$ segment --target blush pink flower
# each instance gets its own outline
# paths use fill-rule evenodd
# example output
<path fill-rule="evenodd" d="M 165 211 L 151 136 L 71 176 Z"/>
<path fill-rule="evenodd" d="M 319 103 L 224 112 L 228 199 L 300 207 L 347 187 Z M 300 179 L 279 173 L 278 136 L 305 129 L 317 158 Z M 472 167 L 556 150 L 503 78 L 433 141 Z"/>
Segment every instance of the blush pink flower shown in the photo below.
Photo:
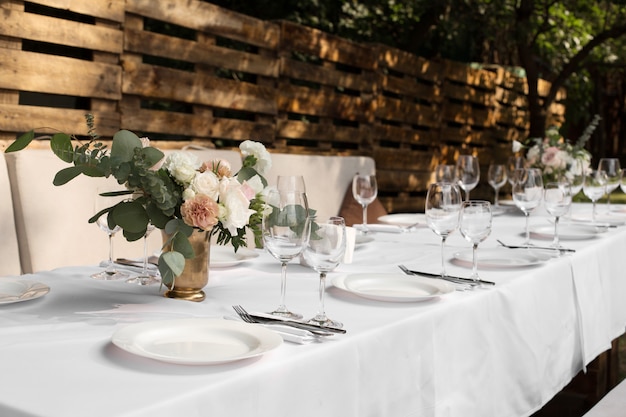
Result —
<path fill-rule="evenodd" d="M 232 173 L 230 164 L 228 161 L 221 159 L 212 159 L 214 160 L 204 162 L 200 168 L 200 172 L 210 171 L 217 175 L 220 178 L 230 177 Z"/>
<path fill-rule="evenodd" d="M 561 168 L 565 168 L 565 161 L 563 157 L 563 153 L 558 147 L 552 146 L 545 149 L 545 150 L 542 156 L 541 161 L 546 167 Z"/>
<path fill-rule="evenodd" d="M 196 194 L 194 197 L 184 202 L 181 207 L 181 214 L 185 223 L 191 226 L 199 228 L 203 230 L 209 230 L 218 223 L 219 207 L 217 202 L 208 196 L 203 194 Z"/>

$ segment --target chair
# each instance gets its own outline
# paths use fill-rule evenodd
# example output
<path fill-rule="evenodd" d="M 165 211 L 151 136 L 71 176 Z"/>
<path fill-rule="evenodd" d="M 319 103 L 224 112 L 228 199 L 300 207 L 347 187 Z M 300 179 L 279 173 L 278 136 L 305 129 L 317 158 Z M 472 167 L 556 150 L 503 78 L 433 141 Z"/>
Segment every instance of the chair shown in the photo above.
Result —
<path fill-rule="evenodd" d="M 339 215 L 346 190 L 357 172 L 366 173 L 375 173 L 375 163 L 372 158 L 363 156 L 340 156 L 306 155 L 272 153 L 272 167 L 267 175 L 268 183 L 275 185 L 278 175 L 303 175 L 310 207 L 316 210 L 319 217 L 324 218 Z"/>
<path fill-rule="evenodd" d="M 4 153 L 0 153 L 0 199 L 2 203 L 0 206 L 0 235 L 2 239 L 0 242 L 0 276 L 7 275 L 19 275 L 21 270 L 17 236 L 15 227 L 15 223 L 11 191 L 7 168 L 5 160 Z"/>

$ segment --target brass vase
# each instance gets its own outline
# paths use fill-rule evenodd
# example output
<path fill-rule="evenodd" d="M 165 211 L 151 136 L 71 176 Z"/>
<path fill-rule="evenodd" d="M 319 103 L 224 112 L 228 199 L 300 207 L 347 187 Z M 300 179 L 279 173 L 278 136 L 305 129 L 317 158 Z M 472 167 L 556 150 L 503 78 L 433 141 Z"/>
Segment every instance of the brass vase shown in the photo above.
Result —
<path fill-rule="evenodd" d="M 197 302 L 203 301 L 206 297 L 203 288 L 208 284 L 210 248 L 210 231 L 194 230 L 192 234 L 188 239 L 195 253 L 195 257 L 191 259 L 186 259 L 184 270 L 181 275 L 175 278 L 171 286 L 167 285 L 168 289 L 164 295 L 165 297 Z M 165 243 L 168 237 L 163 231 L 163 237 Z M 167 250 L 170 248 L 166 247 L 163 249 Z"/>

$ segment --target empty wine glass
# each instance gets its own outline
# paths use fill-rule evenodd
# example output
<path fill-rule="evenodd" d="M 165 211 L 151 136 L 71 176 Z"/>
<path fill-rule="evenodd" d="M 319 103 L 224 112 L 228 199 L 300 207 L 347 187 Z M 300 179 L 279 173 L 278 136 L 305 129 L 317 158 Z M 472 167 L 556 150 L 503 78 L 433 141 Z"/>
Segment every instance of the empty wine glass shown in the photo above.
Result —
<path fill-rule="evenodd" d="M 607 213 L 611 211 L 610 201 L 611 193 L 620 186 L 621 179 L 622 175 L 622 171 L 620 167 L 620 161 L 616 158 L 601 158 L 598 165 L 598 170 L 606 172 L 606 183 L 607 205 Z"/>
<path fill-rule="evenodd" d="M 311 218 L 310 236 L 306 247 L 303 252 L 305 263 L 319 273 L 319 308 L 317 314 L 307 322 L 324 326 L 329 326 L 341 328 L 343 323 L 328 318 L 325 311 L 325 300 L 326 275 L 337 267 L 343 258 L 346 250 L 346 231 L 345 220 L 341 217 L 332 217 L 325 222 L 317 222 L 315 217 Z"/>
<path fill-rule="evenodd" d="M 375 200 L 377 196 L 377 181 L 375 175 L 357 174 L 353 177 L 352 190 L 354 199 L 362 206 L 363 212 L 362 233 L 366 233 L 369 231 L 367 227 L 367 206 Z"/>
<path fill-rule="evenodd" d="M 264 213 L 262 219 L 262 235 L 265 248 L 272 256 L 281 262 L 281 292 L 280 305 L 270 314 L 291 318 L 302 318 L 302 315 L 291 312 L 286 306 L 285 302 L 286 288 L 286 273 L 287 263 L 300 255 L 306 246 L 309 238 L 309 229 L 310 225 L 307 202 L 304 194 L 299 192 L 281 192 L 273 190 L 267 194 L 266 201 L 268 208 Z"/>
<path fill-rule="evenodd" d="M 441 276 L 444 277 L 447 275 L 445 268 L 445 257 L 444 255 L 446 239 L 452 232 L 458 228 L 459 220 L 459 213 L 461 209 L 462 199 L 460 190 L 456 184 L 447 182 L 439 182 L 430 185 L 427 193 L 425 205 L 425 214 L 428 226 L 434 232 L 441 237 Z"/>
<path fill-rule="evenodd" d="M 478 160 L 476 157 L 469 155 L 461 155 L 457 158 L 456 165 L 456 178 L 458 181 L 459 187 L 465 191 L 465 201 L 469 201 L 470 191 L 478 185 L 480 178 L 480 173 Z"/>
<path fill-rule="evenodd" d="M 279 191 L 284 192 L 300 192 L 306 194 L 306 188 L 304 179 L 302 175 L 278 175 L 277 178 L 276 187 Z"/>
<path fill-rule="evenodd" d="M 576 195 L 582 190 L 584 182 L 585 174 L 583 163 L 580 159 L 574 159 L 572 164 L 567 175 L 568 177 L 568 182 L 571 188 L 572 197 Z"/>
<path fill-rule="evenodd" d="M 116 224 L 113 228 L 108 222 L 108 212 L 101 215 L 96 221 L 97 226 L 108 235 L 109 250 L 107 263 L 104 270 L 91 275 L 92 278 L 100 280 L 115 280 L 127 278 L 128 274 L 115 268 L 115 264 L 113 261 L 113 236 L 122 229 Z M 95 200 L 95 205 L 94 207 L 96 214 L 109 207 L 113 206 L 121 200 L 120 197 L 107 196 L 106 190 L 98 188 Z"/>
<path fill-rule="evenodd" d="M 543 193 L 543 182 L 541 170 L 536 168 L 526 168 L 516 170 L 514 174 L 515 178 L 512 195 L 515 205 L 524 213 L 526 220 L 524 245 L 529 246 L 530 244 L 529 217 L 531 212 L 538 207 L 541 201 Z"/>
<path fill-rule="evenodd" d="M 583 192 L 592 202 L 592 222 L 596 223 L 596 202 L 605 194 L 607 178 L 605 171 L 597 170 L 592 170 L 585 175 L 585 179 L 583 187 Z"/>
<path fill-rule="evenodd" d="M 565 182 L 560 182 L 558 183 L 549 183 L 544 185 L 544 205 L 547 212 L 551 215 L 555 217 L 554 232 L 554 236 L 552 244 L 554 248 L 560 249 L 561 247 L 559 240 L 558 229 L 559 219 L 568 212 L 572 202 L 572 192 L 569 183 Z"/>
<path fill-rule="evenodd" d="M 494 207 L 499 209 L 499 192 L 500 188 L 506 184 L 508 176 L 506 166 L 501 164 L 490 164 L 488 172 L 488 181 L 491 186 L 495 190 Z"/>
<path fill-rule="evenodd" d="M 435 170 L 435 176 L 436 182 L 454 182 L 456 175 L 456 165 L 438 165 Z"/>
<path fill-rule="evenodd" d="M 516 156 L 512 156 L 508 158 L 507 167 L 507 178 L 510 185 L 513 186 L 515 178 L 514 174 L 516 170 L 525 168 L 525 159 L 522 157 Z"/>
<path fill-rule="evenodd" d="M 478 272 L 478 261 L 477 254 L 478 244 L 487 238 L 491 232 L 492 217 L 491 204 L 486 201 L 467 201 L 463 203 L 460 214 L 459 227 L 461 233 L 465 239 L 472 243 L 473 262 L 471 279 L 475 281 L 475 286 L 480 286 L 480 278 Z"/>
<path fill-rule="evenodd" d="M 140 274 L 130 278 L 126 282 L 128 283 L 142 285 L 149 285 L 153 284 L 160 283 L 160 278 L 155 274 L 151 274 L 148 270 L 148 262 L 147 243 L 147 239 L 150 234 L 155 228 L 155 226 L 149 223 L 147 226 L 146 232 L 143 237 L 143 246 L 144 244 L 143 259 L 142 270 Z"/>

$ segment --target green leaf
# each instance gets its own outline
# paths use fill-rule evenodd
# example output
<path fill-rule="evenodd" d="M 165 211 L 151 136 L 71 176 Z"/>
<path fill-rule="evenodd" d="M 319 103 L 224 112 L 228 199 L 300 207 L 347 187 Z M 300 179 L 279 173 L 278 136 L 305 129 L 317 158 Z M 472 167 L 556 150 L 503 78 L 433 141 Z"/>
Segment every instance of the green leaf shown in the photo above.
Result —
<path fill-rule="evenodd" d="M 172 248 L 176 251 L 182 254 L 185 258 L 190 259 L 195 257 L 195 253 L 192 246 L 189 241 L 187 236 L 182 233 L 176 233 L 173 238 L 172 243 Z"/>
<path fill-rule="evenodd" d="M 25 133 L 15 140 L 4 152 L 7 153 L 18 151 L 23 149 L 29 145 L 34 138 L 34 131 L 32 130 Z"/>
<path fill-rule="evenodd" d="M 139 240 L 143 238 L 145 234 L 145 232 L 132 232 L 125 230 L 123 230 L 123 235 L 127 241 L 131 242 Z M 110 222 L 111 216 L 109 216 L 107 220 Z"/>
<path fill-rule="evenodd" d="M 82 173 L 82 168 L 79 166 L 70 166 L 72 167 L 65 168 L 59 171 L 55 176 L 53 183 L 56 186 L 64 185 L 65 184 L 76 177 Z"/>
<path fill-rule="evenodd" d="M 175 251 L 164 252 L 159 258 L 158 265 L 162 281 L 165 285 L 172 286 L 176 276 L 179 276 L 183 272 L 185 264 L 185 259 L 182 254 Z"/>
<path fill-rule="evenodd" d="M 153 166 L 163 159 L 165 155 L 164 154 L 163 152 L 155 148 L 151 147 L 147 147 L 142 149 L 142 153 L 146 161 L 148 166 L 152 167 Z"/>
<path fill-rule="evenodd" d="M 139 233 L 145 234 L 149 222 L 149 218 L 143 206 L 133 201 L 125 201 L 116 205 L 112 212 L 115 223 L 119 225 L 124 231 L 124 236 L 128 233 L 132 235 Z"/>
<path fill-rule="evenodd" d="M 165 229 L 166 226 L 169 220 L 170 222 L 170 217 L 165 215 L 156 205 L 150 202 L 146 205 L 146 210 L 150 218 L 151 223 L 160 229 Z"/>
<path fill-rule="evenodd" d="M 50 146 L 55 155 L 65 162 L 70 163 L 74 162 L 74 151 L 72 145 L 71 137 L 69 135 L 62 133 L 56 133 L 50 140 Z"/>
<path fill-rule="evenodd" d="M 117 158 L 121 161 L 128 162 L 133 159 L 135 148 L 142 148 L 141 140 L 133 133 L 127 130 L 120 130 L 114 135 L 110 154 L 112 158 Z"/>

